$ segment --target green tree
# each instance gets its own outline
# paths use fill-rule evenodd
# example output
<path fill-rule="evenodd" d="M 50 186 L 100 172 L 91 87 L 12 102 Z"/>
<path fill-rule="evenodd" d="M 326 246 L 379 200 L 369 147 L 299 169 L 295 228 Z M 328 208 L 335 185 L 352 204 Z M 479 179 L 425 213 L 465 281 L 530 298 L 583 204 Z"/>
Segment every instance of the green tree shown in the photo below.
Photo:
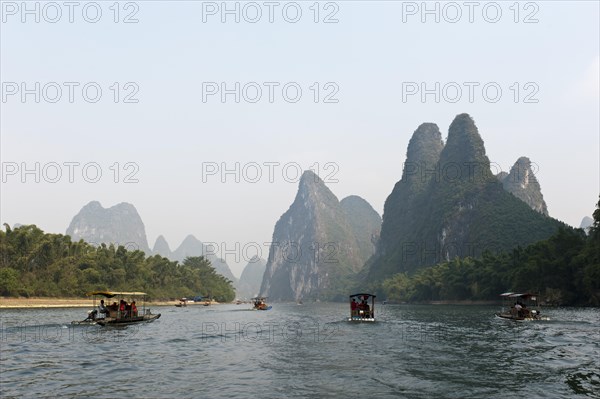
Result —
<path fill-rule="evenodd" d="M 20 227 L 12 229 L 5 224 L 6 231 L 0 231 L 0 295 L 13 296 L 80 296 L 89 291 L 103 289 L 131 291 L 143 291 L 155 298 L 174 298 L 202 293 L 209 294 L 219 301 L 232 301 L 235 295 L 231 282 L 215 272 L 209 261 L 201 257 L 188 259 L 181 265 L 158 256 L 148 257 L 141 251 L 128 251 L 125 247 L 102 244 L 96 247 L 82 241 L 72 242 L 69 236 L 57 234 L 46 234 L 34 225 Z"/>

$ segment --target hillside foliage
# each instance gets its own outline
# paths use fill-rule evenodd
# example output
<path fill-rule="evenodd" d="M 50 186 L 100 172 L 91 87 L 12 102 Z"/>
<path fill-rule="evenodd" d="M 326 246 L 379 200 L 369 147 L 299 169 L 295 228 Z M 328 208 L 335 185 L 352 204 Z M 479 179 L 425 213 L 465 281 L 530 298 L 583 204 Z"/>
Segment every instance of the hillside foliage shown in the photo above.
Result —
<path fill-rule="evenodd" d="M 138 250 L 130 251 L 121 246 L 101 244 L 98 248 L 83 241 L 72 242 L 70 236 L 66 235 L 45 233 L 34 225 L 27 225 L 12 229 L 6 224 L 6 231 L 0 231 L 0 296 L 79 297 L 92 290 L 137 291 L 147 292 L 152 299 L 163 299 L 202 295 L 211 297 L 218 301 L 232 301 L 236 295 L 230 280 L 216 273 L 210 262 L 202 257 L 188 257 L 181 264 L 159 256 L 146 257 L 144 252 Z"/>
<path fill-rule="evenodd" d="M 398 273 L 384 281 L 379 288 L 389 300 L 402 302 L 446 300 L 486 300 L 497 299 L 499 294 L 506 291 L 521 292 L 531 292 L 541 294 L 546 302 L 558 305 L 585 305 L 600 306 L 600 200 L 594 213 L 594 224 L 587 235 L 580 229 L 561 228 L 548 239 L 537 242 L 524 248 L 518 247 L 510 251 L 494 254 L 488 251 L 477 257 L 456 258 L 418 271 L 414 274 Z"/>

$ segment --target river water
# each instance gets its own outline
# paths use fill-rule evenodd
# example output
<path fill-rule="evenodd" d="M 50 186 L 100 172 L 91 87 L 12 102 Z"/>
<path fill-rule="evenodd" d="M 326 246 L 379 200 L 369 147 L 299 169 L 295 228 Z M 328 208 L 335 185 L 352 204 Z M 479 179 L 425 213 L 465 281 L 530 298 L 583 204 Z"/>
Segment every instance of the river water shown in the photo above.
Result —
<path fill-rule="evenodd" d="M 544 310 L 551 321 L 518 323 L 494 318 L 494 306 L 408 305 L 376 305 L 377 323 L 350 323 L 344 320 L 349 310 L 346 304 L 318 303 L 300 305 L 275 303 L 270 311 L 251 311 L 248 305 L 189 306 L 185 308 L 157 307 L 152 310 L 163 315 L 153 323 L 116 328 L 93 326 L 71 326 L 69 321 L 85 319 L 85 309 L 0 310 L 0 398 L 39 397 L 229 398 L 322 398 L 386 397 L 425 398 L 505 398 L 510 397 L 545 398 L 600 397 L 600 311 L 596 309 L 560 308 Z"/>

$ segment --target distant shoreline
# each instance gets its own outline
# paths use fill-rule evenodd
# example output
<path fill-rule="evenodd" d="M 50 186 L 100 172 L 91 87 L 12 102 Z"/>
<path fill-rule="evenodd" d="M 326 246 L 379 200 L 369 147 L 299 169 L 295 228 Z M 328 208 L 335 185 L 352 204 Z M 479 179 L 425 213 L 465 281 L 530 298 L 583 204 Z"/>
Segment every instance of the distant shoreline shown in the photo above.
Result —
<path fill-rule="evenodd" d="M 42 297 L 28 298 L 0 297 L 0 309 L 15 309 L 58 308 L 90 308 L 94 307 L 94 303 L 93 299 L 81 298 L 60 298 Z M 378 306 L 395 305 L 441 305 L 482 306 L 486 305 L 493 306 L 500 306 L 502 301 L 490 300 L 444 300 L 440 301 L 399 302 L 391 301 L 387 301 L 385 305 L 380 302 L 375 303 Z M 179 300 L 157 300 L 155 301 L 146 301 L 146 304 L 152 306 L 174 306 L 180 303 Z M 202 301 L 200 302 L 187 302 L 187 306 L 202 306 L 206 303 Z M 222 303 L 212 301 L 209 305 L 217 305 Z M 550 305 L 542 305 L 546 307 L 554 307 Z"/>
<path fill-rule="evenodd" d="M 47 297 L 25 298 L 0 297 L 0 309 L 25 309 L 29 308 L 33 309 L 38 308 L 81 308 L 85 307 L 90 308 L 94 307 L 94 303 L 93 299 L 81 298 L 51 298 Z M 173 306 L 179 303 L 178 299 L 170 301 L 147 301 L 145 304 L 155 306 Z M 204 301 L 200 302 L 188 302 L 187 306 L 197 306 L 204 305 Z M 214 301 L 209 304 L 213 305 L 220 304 Z"/>

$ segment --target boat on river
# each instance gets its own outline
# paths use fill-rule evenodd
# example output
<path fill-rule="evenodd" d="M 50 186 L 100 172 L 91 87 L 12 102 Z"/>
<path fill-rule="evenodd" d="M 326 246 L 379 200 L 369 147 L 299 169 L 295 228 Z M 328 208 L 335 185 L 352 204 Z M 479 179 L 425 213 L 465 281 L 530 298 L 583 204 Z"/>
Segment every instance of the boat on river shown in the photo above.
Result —
<path fill-rule="evenodd" d="M 376 296 L 372 294 L 366 293 L 357 293 L 349 296 L 350 304 L 350 308 L 351 312 L 348 321 L 355 322 L 375 322 L 375 314 L 374 310 L 375 300 Z"/>
<path fill-rule="evenodd" d="M 503 301 L 501 312 L 496 313 L 496 317 L 510 320 L 521 321 L 551 320 L 546 316 L 542 316 L 538 301 L 538 297 L 536 294 L 528 293 L 518 293 L 508 292 L 500 295 Z"/>
<path fill-rule="evenodd" d="M 266 301 L 267 297 L 256 297 L 251 299 L 253 304 L 253 306 L 252 310 L 269 310 L 273 307 L 271 306 L 266 304 Z"/>
<path fill-rule="evenodd" d="M 178 303 L 173 306 L 178 307 L 187 307 L 187 303 L 188 299 L 186 298 L 180 298 Z"/>
<path fill-rule="evenodd" d="M 161 314 L 154 314 L 146 306 L 145 302 L 147 294 L 143 292 L 126 292 L 104 291 L 95 291 L 85 294 L 88 296 L 92 296 L 94 300 L 94 309 L 88 312 L 88 317 L 81 321 L 73 321 L 72 324 L 86 324 L 91 325 L 96 324 L 101 326 L 134 324 L 144 322 L 151 322 L 159 318 Z M 104 299 L 110 299 L 114 301 L 111 305 L 104 304 Z M 96 309 L 96 301 L 100 297 L 100 303 Z M 141 300 L 141 307 L 136 303 L 136 299 Z"/>

